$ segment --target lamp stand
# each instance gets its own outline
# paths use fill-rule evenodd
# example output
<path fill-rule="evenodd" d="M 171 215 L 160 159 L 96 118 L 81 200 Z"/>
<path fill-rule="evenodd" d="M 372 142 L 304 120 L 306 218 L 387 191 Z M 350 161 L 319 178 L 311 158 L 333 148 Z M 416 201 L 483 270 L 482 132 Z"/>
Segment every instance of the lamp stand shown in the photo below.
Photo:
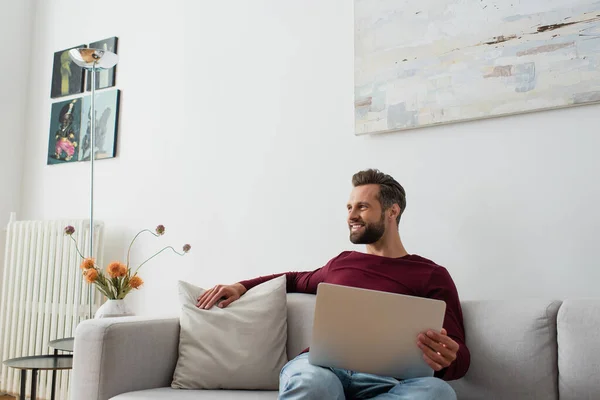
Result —
<path fill-rule="evenodd" d="M 91 71 L 91 96 L 90 119 L 90 233 L 89 248 L 90 258 L 93 258 L 94 250 L 94 173 L 95 149 L 95 125 L 96 121 L 95 106 L 96 67 L 96 63 L 93 63 Z M 89 318 L 92 318 L 92 286 L 90 283 L 88 296 L 89 304 Z"/>
<path fill-rule="evenodd" d="M 118 61 L 118 57 L 115 53 L 105 50 L 90 48 L 79 48 L 70 50 L 69 54 L 74 63 L 83 68 L 91 72 L 91 95 L 90 118 L 90 216 L 89 258 L 93 258 L 94 254 L 94 173 L 95 151 L 95 132 L 96 118 L 95 106 L 96 74 L 98 70 L 109 69 L 115 66 Z M 89 300 L 89 317 L 91 320 L 93 311 L 92 304 L 92 286 L 90 283 L 88 292 Z"/>

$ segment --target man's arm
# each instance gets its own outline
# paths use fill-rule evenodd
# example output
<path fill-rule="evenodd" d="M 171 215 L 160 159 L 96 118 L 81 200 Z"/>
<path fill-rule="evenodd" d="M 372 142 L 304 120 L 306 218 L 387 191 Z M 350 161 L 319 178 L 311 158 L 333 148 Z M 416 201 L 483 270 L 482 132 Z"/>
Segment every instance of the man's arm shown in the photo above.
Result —
<path fill-rule="evenodd" d="M 299 293 L 316 294 L 318 284 L 324 281 L 328 269 L 328 265 L 313 271 L 301 272 L 288 272 L 259 277 L 252 279 L 239 282 L 242 285 L 248 290 L 249 290 L 258 285 L 283 275 L 286 275 L 286 291 L 289 293 Z"/>
<path fill-rule="evenodd" d="M 445 316 L 443 324 L 448 337 L 458 344 L 458 349 L 456 353 L 456 359 L 452 361 L 450 365 L 440 370 L 435 372 L 435 376 L 446 381 L 454 380 L 462 378 L 466 373 L 470 364 L 470 353 L 465 343 L 465 336 L 462 311 L 458 294 L 454 283 L 450 275 L 446 269 L 442 267 L 437 267 L 432 274 L 426 288 L 426 297 L 442 300 L 446 303 L 446 307 Z"/>
<path fill-rule="evenodd" d="M 316 294 L 318 284 L 324 282 L 329 271 L 333 263 L 343 254 L 343 252 L 332 259 L 324 266 L 313 271 L 301 272 L 289 272 L 259 277 L 252 279 L 239 282 L 242 285 L 248 290 L 260 284 L 283 275 L 286 275 L 286 291 L 289 293 L 295 293 Z"/>
<path fill-rule="evenodd" d="M 258 277 L 253 279 L 242 281 L 232 285 L 218 285 L 213 288 L 208 290 L 198 298 L 197 308 L 211 309 L 220 299 L 219 307 L 223 308 L 240 298 L 247 291 L 260 284 L 286 274 L 286 291 L 289 293 L 299 293 L 316 294 L 318 284 L 324 282 L 330 267 L 336 257 L 328 262 L 324 267 L 312 271 L 302 272 L 290 272 Z"/>

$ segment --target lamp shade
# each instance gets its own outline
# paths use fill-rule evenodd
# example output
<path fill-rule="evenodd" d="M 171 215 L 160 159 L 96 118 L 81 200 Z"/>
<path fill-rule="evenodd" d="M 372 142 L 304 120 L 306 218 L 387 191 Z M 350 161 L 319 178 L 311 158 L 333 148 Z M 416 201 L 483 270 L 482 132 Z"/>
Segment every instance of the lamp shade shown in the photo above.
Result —
<path fill-rule="evenodd" d="M 119 59 L 117 54 L 106 50 L 90 48 L 77 48 L 69 51 L 69 55 L 75 64 L 83 68 L 88 69 L 94 68 L 98 70 L 105 69 L 109 69 L 115 66 Z"/>

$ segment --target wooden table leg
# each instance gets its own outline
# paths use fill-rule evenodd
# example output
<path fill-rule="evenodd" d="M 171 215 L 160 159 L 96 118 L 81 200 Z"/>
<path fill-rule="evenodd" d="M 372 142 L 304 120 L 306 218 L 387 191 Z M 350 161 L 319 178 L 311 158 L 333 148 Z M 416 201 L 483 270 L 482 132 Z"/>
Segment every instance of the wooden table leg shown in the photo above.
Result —
<path fill-rule="evenodd" d="M 55 400 L 55 395 L 56 381 L 56 377 L 57 371 L 55 370 L 53 370 L 52 375 L 51 394 L 51 400 Z M 58 355 L 58 351 L 56 348 L 54 351 L 54 356 Z"/>
<path fill-rule="evenodd" d="M 26 400 L 26 395 L 25 391 L 26 383 L 26 371 L 25 369 L 21 369 L 20 386 L 20 392 L 19 399 L 22 400 Z"/>
<path fill-rule="evenodd" d="M 38 370 L 36 369 L 32 369 L 32 375 L 31 380 L 32 378 L 31 387 L 31 391 L 30 395 L 31 400 L 36 400 L 37 396 L 36 390 L 37 388 L 37 384 Z"/>

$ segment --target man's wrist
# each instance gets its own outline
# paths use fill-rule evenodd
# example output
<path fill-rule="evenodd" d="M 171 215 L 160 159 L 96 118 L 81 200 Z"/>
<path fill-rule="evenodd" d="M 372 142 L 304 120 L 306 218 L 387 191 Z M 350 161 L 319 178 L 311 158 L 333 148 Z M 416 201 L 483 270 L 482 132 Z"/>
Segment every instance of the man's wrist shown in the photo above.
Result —
<path fill-rule="evenodd" d="M 246 287 L 242 284 L 238 282 L 234 285 L 238 288 L 239 292 L 239 294 L 240 296 L 246 293 L 247 291 Z"/>

